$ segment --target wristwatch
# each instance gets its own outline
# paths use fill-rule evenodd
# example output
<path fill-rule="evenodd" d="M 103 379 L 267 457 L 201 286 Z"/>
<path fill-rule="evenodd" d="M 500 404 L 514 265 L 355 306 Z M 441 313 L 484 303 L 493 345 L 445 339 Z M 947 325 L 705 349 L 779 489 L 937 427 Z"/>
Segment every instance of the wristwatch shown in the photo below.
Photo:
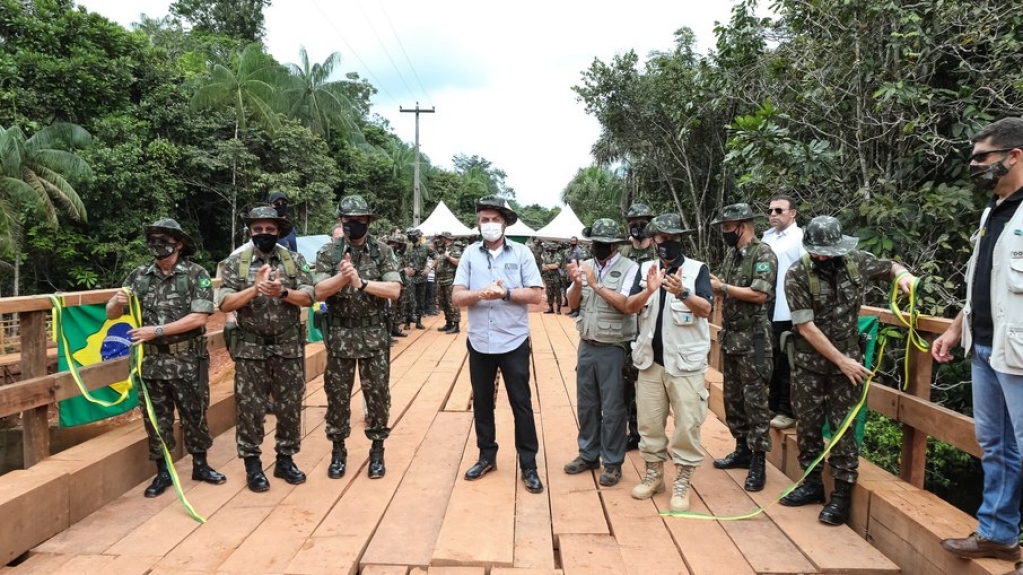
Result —
<path fill-rule="evenodd" d="M 691 290 L 687 288 L 684 288 L 681 292 L 679 298 L 680 300 L 684 301 L 688 299 L 692 294 Z"/>
<path fill-rule="evenodd" d="M 164 327 L 161 325 L 157 326 L 156 325 L 154 332 L 156 337 L 160 337 L 163 335 L 164 331 Z"/>
<path fill-rule="evenodd" d="M 506 288 L 506 292 L 503 297 L 502 299 L 505 301 L 510 301 L 511 299 L 511 288 Z"/>
<path fill-rule="evenodd" d="M 360 278 L 362 283 L 358 289 L 358 291 L 364 291 L 367 287 L 369 282 L 366 279 Z"/>
<path fill-rule="evenodd" d="M 289 290 L 285 288 L 281 292 L 278 297 L 280 299 L 286 299 L 289 293 Z"/>

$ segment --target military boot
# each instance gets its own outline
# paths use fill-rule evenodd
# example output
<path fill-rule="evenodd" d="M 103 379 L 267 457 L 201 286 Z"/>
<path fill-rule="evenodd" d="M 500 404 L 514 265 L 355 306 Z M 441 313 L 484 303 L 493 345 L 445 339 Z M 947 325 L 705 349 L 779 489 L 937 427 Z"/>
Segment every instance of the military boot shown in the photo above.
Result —
<path fill-rule="evenodd" d="M 145 489 L 144 496 L 148 498 L 153 498 L 159 496 L 169 487 L 173 484 L 167 465 L 166 461 L 162 458 L 155 461 L 157 469 L 157 473 L 152 483 Z"/>
<path fill-rule="evenodd" d="M 222 484 L 226 482 L 226 477 L 222 474 L 215 471 L 208 465 L 206 452 L 198 452 L 193 454 L 193 466 L 192 479 L 216 485 Z"/>
<path fill-rule="evenodd" d="M 400 329 L 396 323 L 390 332 L 391 337 L 400 337 L 402 338 L 407 337 L 407 334 Z M 407 330 L 407 323 L 406 328 Z"/>
<path fill-rule="evenodd" d="M 560 315 L 562 312 L 562 307 L 563 306 L 559 305 L 557 307 L 556 313 Z"/>
<path fill-rule="evenodd" d="M 437 328 L 437 331 L 443 332 L 447 332 L 451 327 L 451 325 L 452 325 L 450 321 L 446 321 L 444 325 L 441 327 Z"/>
<path fill-rule="evenodd" d="M 695 466 L 676 464 L 677 471 L 677 475 L 673 485 L 673 493 L 669 503 L 669 509 L 674 512 L 685 512 L 689 510 L 690 506 L 690 497 L 691 479 Z"/>
<path fill-rule="evenodd" d="M 815 470 L 812 474 L 807 477 L 802 484 L 786 496 L 779 501 L 783 505 L 792 507 L 818 503 L 823 503 L 825 499 L 824 489 L 819 470 Z"/>
<path fill-rule="evenodd" d="M 737 438 L 735 451 L 720 459 L 714 460 L 713 466 L 718 469 L 730 469 L 739 468 L 748 469 L 750 466 L 752 452 L 748 446 L 745 438 Z"/>
<path fill-rule="evenodd" d="M 664 463 L 660 461 L 656 462 L 646 462 L 646 473 L 641 483 L 632 489 L 631 495 L 634 499 L 647 499 L 652 497 L 656 494 L 664 491 L 665 487 L 663 469 Z"/>
<path fill-rule="evenodd" d="M 854 483 L 838 480 L 836 478 L 834 491 L 832 492 L 830 501 L 823 509 L 819 515 L 819 521 L 829 525 L 840 525 L 845 523 L 848 519 L 851 502 L 852 491 Z"/>
<path fill-rule="evenodd" d="M 761 451 L 753 451 L 751 457 L 749 471 L 744 484 L 744 490 L 751 492 L 757 492 L 763 490 L 765 485 L 766 471 L 765 453 Z"/>
<path fill-rule="evenodd" d="M 403 330 L 404 329 L 407 332 L 411 330 L 411 320 L 406 319 Z"/>
<path fill-rule="evenodd" d="M 246 471 L 246 482 L 247 486 L 251 491 L 259 493 L 269 490 L 270 485 L 266 476 L 263 470 L 261 461 L 258 456 L 244 457 L 244 463 Z"/>
<path fill-rule="evenodd" d="M 421 317 L 417 316 L 415 319 L 415 327 L 420 330 L 424 330 L 426 329 L 424 325 L 422 324 Z"/>
<path fill-rule="evenodd" d="M 306 474 L 299 470 L 293 461 L 292 456 L 278 454 L 277 456 L 273 476 L 279 478 L 284 479 L 288 484 L 297 485 L 306 482 Z"/>
<path fill-rule="evenodd" d="M 334 442 L 332 452 L 331 462 L 328 471 L 328 477 L 332 479 L 338 479 L 343 477 L 346 471 L 347 455 L 347 450 L 343 440 Z"/>
<path fill-rule="evenodd" d="M 553 314 L 554 312 L 554 307 L 553 305 L 549 305 L 548 308 L 548 310 L 543 313 L 547 314 Z"/>
<path fill-rule="evenodd" d="M 446 333 L 451 334 L 456 334 L 460 332 L 460 322 L 455 321 L 457 322 L 452 322 L 451 327 L 451 328 L 446 331 Z"/>
<path fill-rule="evenodd" d="M 384 476 L 386 471 L 384 463 L 384 453 L 383 440 L 373 440 L 369 455 L 370 459 L 368 471 L 369 478 L 374 479 L 380 478 Z"/>

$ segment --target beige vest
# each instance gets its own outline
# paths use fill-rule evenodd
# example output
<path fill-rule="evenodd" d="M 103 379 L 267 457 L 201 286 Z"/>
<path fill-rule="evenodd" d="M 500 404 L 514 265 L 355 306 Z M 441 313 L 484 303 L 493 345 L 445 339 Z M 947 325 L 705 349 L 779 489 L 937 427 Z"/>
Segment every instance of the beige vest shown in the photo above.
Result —
<path fill-rule="evenodd" d="M 671 294 L 666 294 L 667 300 L 662 319 L 661 334 L 665 372 L 674 376 L 689 375 L 707 372 L 708 367 L 708 357 L 711 345 L 708 319 L 695 316 L 685 303 Z M 648 300 L 638 319 L 638 334 L 633 346 L 632 356 L 635 366 L 641 370 L 649 368 L 654 363 L 653 342 L 658 311 L 661 305 L 659 289 Z M 686 257 L 681 268 L 684 286 L 695 286 L 696 279 L 704 263 Z M 643 263 L 640 270 L 641 284 L 645 289 L 647 273 L 651 266 L 660 266 L 660 260 Z"/>
<path fill-rule="evenodd" d="M 582 288 L 580 313 L 576 320 L 576 325 L 582 339 L 606 343 L 623 343 L 632 341 L 636 336 L 637 330 L 635 317 L 621 313 L 587 284 L 585 276 L 582 276 Z M 600 282 L 611 292 L 621 292 L 629 270 L 637 265 L 626 257 L 620 255 Z M 589 259 L 586 264 L 595 269 L 595 259 Z"/>

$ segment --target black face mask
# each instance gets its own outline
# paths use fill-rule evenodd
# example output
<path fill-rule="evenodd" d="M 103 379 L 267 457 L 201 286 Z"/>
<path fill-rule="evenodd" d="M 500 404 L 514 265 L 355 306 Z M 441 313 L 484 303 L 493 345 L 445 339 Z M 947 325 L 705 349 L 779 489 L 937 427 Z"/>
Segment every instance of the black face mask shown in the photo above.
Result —
<path fill-rule="evenodd" d="M 368 230 L 368 224 L 355 221 L 349 221 L 342 224 L 344 230 L 344 234 L 350 239 L 358 240 L 365 236 Z"/>
<path fill-rule="evenodd" d="M 637 240 L 643 240 L 645 236 L 644 235 L 645 224 L 638 224 L 630 226 L 630 233 L 631 237 Z"/>
<path fill-rule="evenodd" d="M 726 245 L 730 247 L 735 247 L 738 243 L 741 232 L 742 227 L 740 226 L 729 232 L 722 232 L 722 237 Z"/>
<path fill-rule="evenodd" d="M 147 242 L 147 246 L 152 256 L 159 261 L 165 260 L 175 253 L 176 249 L 175 245 L 173 244 L 158 240 L 156 241 L 151 241 Z"/>
<path fill-rule="evenodd" d="M 677 259 L 681 252 L 681 241 L 667 240 L 657 245 L 657 249 L 658 257 L 667 262 L 672 262 Z"/>
<path fill-rule="evenodd" d="M 843 259 L 841 256 L 836 257 L 831 257 L 824 260 L 812 259 L 812 265 L 816 272 L 817 271 L 826 274 L 833 274 L 838 268 Z"/>
<path fill-rule="evenodd" d="M 279 236 L 276 234 L 265 234 L 257 234 L 252 237 L 253 244 L 259 251 L 265 254 L 270 254 L 274 249 L 274 247 L 277 243 Z"/>
<path fill-rule="evenodd" d="M 598 242 L 593 242 L 592 247 L 592 251 L 595 258 L 600 262 L 607 260 L 611 255 L 614 247 L 613 244 Z"/>
<path fill-rule="evenodd" d="M 977 189 L 988 191 L 993 190 L 1001 179 L 1010 171 L 1001 161 L 985 166 L 970 166 L 970 176 L 974 183 Z"/>
<path fill-rule="evenodd" d="M 289 211 L 289 206 L 286 204 L 282 204 L 280 205 L 275 205 L 274 208 L 279 218 L 287 218 Z"/>

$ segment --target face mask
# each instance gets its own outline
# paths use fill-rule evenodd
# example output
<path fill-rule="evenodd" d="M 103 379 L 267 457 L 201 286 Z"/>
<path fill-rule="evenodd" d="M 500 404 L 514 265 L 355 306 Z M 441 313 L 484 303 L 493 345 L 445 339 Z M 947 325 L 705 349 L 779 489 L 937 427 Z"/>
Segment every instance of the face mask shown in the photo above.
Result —
<path fill-rule="evenodd" d="M 400 254 L 405 252 L 405 245 L 399 245 L 395 248 L 395 252 Z"/>
<path fill-rule="evenodd" d="M 644 232 L 645 224 L 638 224 L 636 225 L 630 226 L 630 233 L 631 237 L 640 240 L 644 239 Z"/>
<path fill-rule="evenodd" d="M 668 240 L 657 245 L 657 253 L 660 258 L 665 261 L 675 261 L 681 253 L 681 241 Z"/>
<path fill-rule="evenodd" d="M 278 206 L 273 206 L 279 218 L 287 218 L 289 210 L 288 204 L 283 204 Z"/>
<path fill-rule="evenodd" d="M 494 242 L 500 239 L 503 234 L 502 224 L 494 222 L 485 223 L 479 225 L 481 233 L 484 240 L 490 242 Z"/>
<path fill-rule="evenodd" d="M 817 260 L 815 257 L 812 261 L 813 268 L 817 271 L 829 274 L 834 272 L 837 268 L 842 259 L 841 257 L 832 257 L 824 260 Z"/>
<path fill-rule="evenodd" d="M 737 245 L 741 231 L 741 225 L 730 232 L 723 232 L 722 237 L 726 245 L 730 247 L 734 247 Z"/>
<path fill-rule="evenodd" d="M 1001 179 L 1008 173 L 1009 169 L 1001 162 L 997 162 L 986 166 L 970 166 L 970 176 L 978 190 L 993 190 Z"/>
<path fill-rule="evenodd" d="M 159 241 L 149 241 L 147 244 L 149 251 L 154 258 L 161 261 L 166 259 L 176 252 L 176 248 L 174 244 L 158 240 Z"/>
<path fill-rule="evenodd" d="M 279 236 L 276 234 L 267 234 L 257 234 L 252 237 L 253 244 L 259 251 L 265 254 L 269 254 L 273 251 Z"/>
<path fill-rule="evenodd" d="M 365 236 L 368 230 L 368 224 L 359 222 L 354 220 L 342 223 L 345 235 L 350 239 L 358 240 Z"/>
<path fill-rule="evenodd" d="M 612 244 L 597 242 L 593 242 L 592 249 L 593 254 L 598 261 L 605 261 L 610 257 L 614 246 Z"/>

